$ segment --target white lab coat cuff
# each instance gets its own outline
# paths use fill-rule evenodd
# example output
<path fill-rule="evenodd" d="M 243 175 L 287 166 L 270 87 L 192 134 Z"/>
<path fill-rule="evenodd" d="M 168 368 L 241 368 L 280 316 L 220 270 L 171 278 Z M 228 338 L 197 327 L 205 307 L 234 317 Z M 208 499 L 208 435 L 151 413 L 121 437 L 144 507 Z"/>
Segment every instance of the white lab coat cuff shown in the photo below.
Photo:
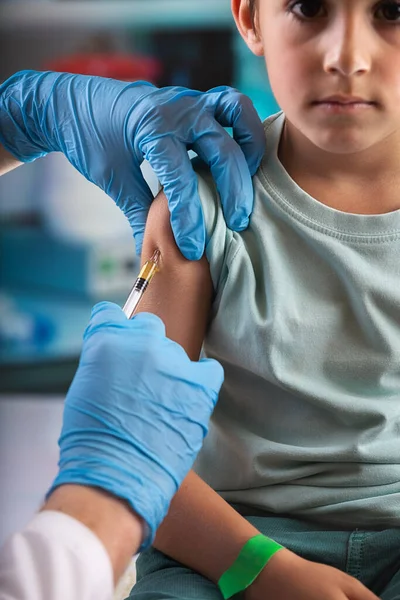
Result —
<path fill-rule="evenodd" d="M 111 600 L 113 593 L 113 575 L 111 563 L 105 547 L 93 532 L 80 522 L 72 517 L 56 511 L 44 511 L 37 514 L 23 531 L 13 535 L 0 551 L 0 586 L 5 599 L 32 600 L 69 600 L 78 598 L 82 600 Z"/>

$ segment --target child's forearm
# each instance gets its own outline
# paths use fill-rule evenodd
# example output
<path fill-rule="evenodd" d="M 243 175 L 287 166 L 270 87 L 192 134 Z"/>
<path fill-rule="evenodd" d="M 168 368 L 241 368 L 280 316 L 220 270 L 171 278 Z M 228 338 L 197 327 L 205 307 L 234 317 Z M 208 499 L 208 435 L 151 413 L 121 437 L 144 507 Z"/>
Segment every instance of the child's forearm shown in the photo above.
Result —
<path fill-rule="evenodd" d="M 159 529 L 154 543 L 154 547 L 183 564 L 200 573 L 215 583 L 217 583 L 222 574 L 233 564 L 244 544 L 251 538 L 260 532 L 250 524 L 213 490 L 192 471 L 191 471 L 184 481 L 180 489 L 173 499 L 169 512 Z"/>

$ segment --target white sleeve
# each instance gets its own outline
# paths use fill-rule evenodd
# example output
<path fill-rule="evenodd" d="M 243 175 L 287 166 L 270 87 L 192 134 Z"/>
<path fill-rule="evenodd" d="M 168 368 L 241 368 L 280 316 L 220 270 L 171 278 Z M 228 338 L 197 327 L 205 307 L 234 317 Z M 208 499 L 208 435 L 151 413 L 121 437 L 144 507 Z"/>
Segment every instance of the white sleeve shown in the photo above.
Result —
<path fill-rule="evenodd" d="M 108 555 L 103 545 L 94 533 L 80 522 L 69 516 L 55 511 L 44 511 L 37 514 L 23 531 L 12 536 L 0 551 L 0 600 L 113 600 L 113 573 Z"/>

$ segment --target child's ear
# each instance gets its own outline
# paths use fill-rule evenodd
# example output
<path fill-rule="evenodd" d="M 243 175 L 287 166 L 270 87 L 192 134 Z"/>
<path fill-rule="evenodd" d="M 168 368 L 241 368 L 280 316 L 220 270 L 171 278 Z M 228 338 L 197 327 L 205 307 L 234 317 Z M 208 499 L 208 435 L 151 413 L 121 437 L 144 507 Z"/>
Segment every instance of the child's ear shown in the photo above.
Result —
<path fill-rule="evenodd" d="M 258 56 L 264 55 L 264 49 L 262 39 L 258 32 L 257 19 L 257 11 L 254 23 L 253 20 L 250 8 L 249 0 L 231 0 L 231 7 L 234 19 L 241 35 L 248 46 L 253 53 Z"/>

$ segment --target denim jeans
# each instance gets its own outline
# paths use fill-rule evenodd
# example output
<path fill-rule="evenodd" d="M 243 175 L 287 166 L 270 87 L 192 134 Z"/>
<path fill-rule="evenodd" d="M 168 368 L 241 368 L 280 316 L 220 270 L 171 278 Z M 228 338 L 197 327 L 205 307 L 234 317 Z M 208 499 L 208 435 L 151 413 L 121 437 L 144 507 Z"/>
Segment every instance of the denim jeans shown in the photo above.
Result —
<path fill-rule="evenodd" d="M 383 600 L 400 600 L 400 528 L 369 530 L 338 531 L 313 522 L 272 515 L 270 516 L 252 516 L 246 517 L 258 530 L 303 558 L 337 568 L 356 578 Z M 136 600 L 223 600 L 217 586 L 199 574 L 171 559 L 155 549 L 150 548 L 139 556 L 137 563 L 137 583 L 128 598 Z M 266 600 L 280 600 L 276 598 L 268 598 L 266 589 Z"/>

